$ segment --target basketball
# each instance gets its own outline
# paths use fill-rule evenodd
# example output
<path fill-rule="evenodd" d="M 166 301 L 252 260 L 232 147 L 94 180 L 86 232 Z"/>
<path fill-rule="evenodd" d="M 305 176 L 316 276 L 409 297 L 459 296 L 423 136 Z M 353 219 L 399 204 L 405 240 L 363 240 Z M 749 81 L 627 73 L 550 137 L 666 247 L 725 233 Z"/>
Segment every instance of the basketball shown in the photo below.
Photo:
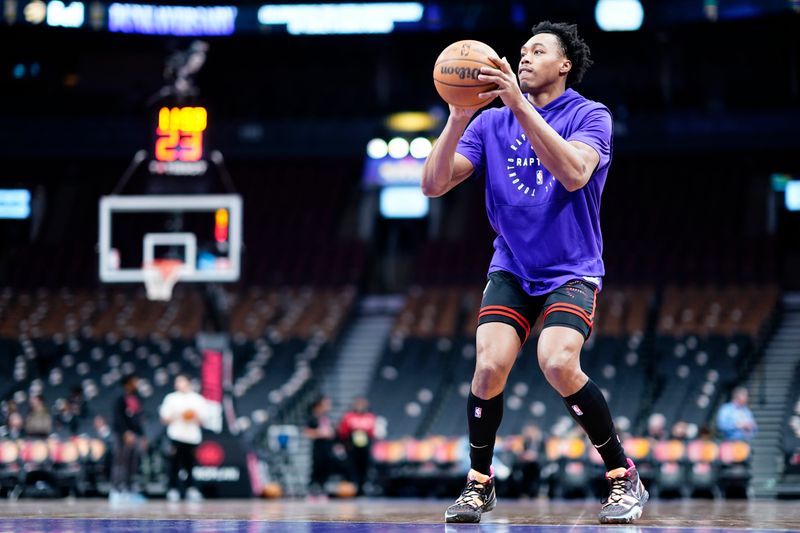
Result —
<path fill-rule="evenodd" d="M 192 421 L 196 419 L 197 415 L 195 411 L 191 409 L 188 409 L 183 412 L 182 417 L 184 421 Z"/>
<path fill-rule="evenodd" d="M 481 66 L 497 67 L 489 60 L 490 56 L 497 56 L 494 50 L 484 43 L 473 40 L 463 40 L 451 44 L 442 51 L 435 63 L 433 74 L 435 88 L 441 97 L 448 103 L 456 106 L 470 108 L 479 108 L 488 104 L 493 99 L 489 98 L 480 98 L 477 94 L 494 90 L 497 86 L 493 83 L 482 83 L 478 78 Z"/>
<path fill-rule="evenodd" d="M 271 482 L 265 484 L 262 489 L 262 495 L 264 498 L 271 499 L 279 498 L 283 496 L 283 490 L 281 485 L 275 482 Z"/>
<path fill-rule="evenodd" d="M 336 485 L 335 492 L 335 496 L 338 498 L 353 498 L 357 496 L 358 490 L 357 486 L 353 483 L 346 481 L 341 481 Z"/>

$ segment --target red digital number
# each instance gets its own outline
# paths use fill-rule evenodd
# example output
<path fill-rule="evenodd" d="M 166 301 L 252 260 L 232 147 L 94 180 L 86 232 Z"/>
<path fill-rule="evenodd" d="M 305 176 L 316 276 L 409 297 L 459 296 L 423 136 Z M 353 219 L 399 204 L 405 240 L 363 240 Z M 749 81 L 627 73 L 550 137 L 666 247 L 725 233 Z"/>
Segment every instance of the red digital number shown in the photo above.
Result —
<path fill-rule="evenodd" d="M 199 161 L 202 156 L 202 144 L 203 136 L 202 132 L 194 132 L 188 133 L 184 132 L 181 138 L 180 145 L 179 160 L 184 161 Z"/>
<path fill-rule="evenodd" d="M 204 107 L 171 108 L 165 108 L 160 109 L 157 131 L 157 137 L 155 149 L 155 160 L 163 162 L 172 162 L 176 161 L 193 162 L 201 160 L 203 155 L 203 133 L 207 125 L 207 113 Z"/>
<path fill-rule="evenodd" d="M 156 141 L 155 154 L 156 160 L 164 162 L 170 162 L 178 160 L 179 155 L 177 151 L 177 148 L 180 141 L 180 132 L 176 130 L 166 130 L 157 129 L 157 133 L 158 137 Z"/>

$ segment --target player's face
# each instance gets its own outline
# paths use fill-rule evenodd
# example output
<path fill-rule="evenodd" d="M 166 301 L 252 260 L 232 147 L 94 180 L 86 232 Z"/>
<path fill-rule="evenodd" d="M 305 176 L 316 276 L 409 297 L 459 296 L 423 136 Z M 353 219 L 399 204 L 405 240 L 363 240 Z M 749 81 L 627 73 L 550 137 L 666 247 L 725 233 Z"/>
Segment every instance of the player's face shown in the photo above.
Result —
<path fill-rule="evenodd" d="M 178 376 L 175 380 L 175 389 L 180 392 L 188 392 L 190 389 L 190 383 L 186 377 L 182 376 Z"/>
<path fill-rule="evenodd" d="M 548 33 L 541 33 L 532 37 L 522 46 L 518 74 L 520 86 L 523 92 L 531 93 L 555 83 L 571 69 L 571 63 L 562 53 L 559 41 L 556 35 Z"/>

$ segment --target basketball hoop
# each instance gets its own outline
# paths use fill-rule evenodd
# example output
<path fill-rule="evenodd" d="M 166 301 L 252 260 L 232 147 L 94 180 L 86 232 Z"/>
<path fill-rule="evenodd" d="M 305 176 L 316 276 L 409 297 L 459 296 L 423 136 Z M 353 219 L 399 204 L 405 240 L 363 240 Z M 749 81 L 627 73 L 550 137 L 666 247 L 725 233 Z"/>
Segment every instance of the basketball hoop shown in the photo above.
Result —
<path fill-rule="evenodd" d="M 145 264 L 143 270 L 146 290 L 148 299 L 152 301 L 166 301 L 170 300 L 174 286 L 180 278 L 183 271 L 184 261 L 177 259 L 155 259 Z"/>

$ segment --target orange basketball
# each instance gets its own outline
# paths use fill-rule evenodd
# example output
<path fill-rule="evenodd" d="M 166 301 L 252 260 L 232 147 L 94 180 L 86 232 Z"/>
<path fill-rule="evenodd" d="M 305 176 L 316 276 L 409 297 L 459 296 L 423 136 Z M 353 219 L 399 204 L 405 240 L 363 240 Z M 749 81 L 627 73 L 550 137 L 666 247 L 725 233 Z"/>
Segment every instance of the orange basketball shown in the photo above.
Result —
<path fill-rule="evenodd" d="M 496 84 L 483 82 L 477 79 L 482 66 L 497 67 L 488 58 L 497 55 L 492 48 L 481 42 L 473 40 L 462 40 L 454 43 L 445 48 L 436 61 L 433 72 L 434 84 L 439 95 L 448 103 L 459 107 L 480 108 L 491 102 L 492 98 L 479 98 L 478 94 L 496 89 Z"/>
<path fill-rule="evenodd" d="M 282 486 L 280 484 L 273 482 L 264 485 L 262 489 L 262 496 L 269 499 L 280 498 L 283 494 Z"/>
<path fill-rule="evenodd" d="M 188 409 L 183 412 L 183 419 L 186 421 L 191 421 L 197 418 L 197 415 L 195 411 L 191 409 Z"/>
<path fill-rule="evenodd" d="M 346 481 L 341 481 L 336 485 L 335 492 L 336 497 L 341 498 L 353 498 L 357 495 L 358 491 L 356 485 L 350 482 Z"/>

